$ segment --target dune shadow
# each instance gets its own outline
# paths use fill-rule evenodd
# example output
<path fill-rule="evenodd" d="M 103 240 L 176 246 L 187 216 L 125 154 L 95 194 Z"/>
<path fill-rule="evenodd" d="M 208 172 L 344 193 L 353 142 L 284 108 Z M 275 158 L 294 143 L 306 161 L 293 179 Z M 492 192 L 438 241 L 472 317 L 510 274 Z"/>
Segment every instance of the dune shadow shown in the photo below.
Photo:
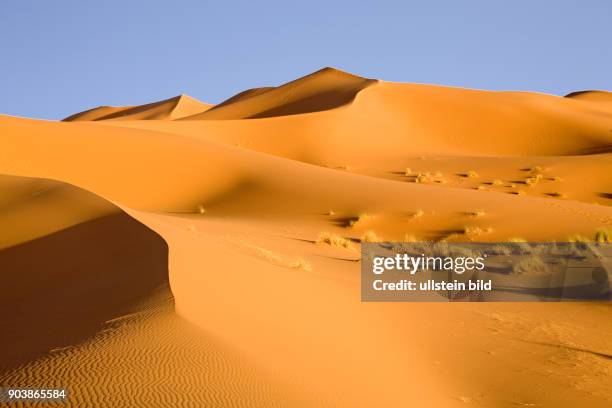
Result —
<path fill-rule="evenodd" d="M 124 213 L 119 213 L 92 220 L 26 243 L 5 249 L 0 251 L 0 269 L 2 273 L 2 296 L 0 300 L 0 351 L 0 373 L 38 358 L 53 349 L 77 344 L 96 334 L 106 321 L 131 313 L 136 305 L 160 288 L 168 285 L 168 248 L 164 240 L 156 233 Z"/>
<path fill-rule="evenodd" d="M 602 192 L 598 193 L 598 195 L 599 197 L 608 199 L 612 199 L 612 193 Z"/>
<path fill-rule="evenodd" d="M 534 341 L 524 340 L 526 342 L 530 343 L 544 346 L 557 348 L 574 351 L 588 354 L 609 360 L 612 360 L 612 355 L 605 353 L 595 351 L 577 347 L 567 345 L 552 343 Z"/>

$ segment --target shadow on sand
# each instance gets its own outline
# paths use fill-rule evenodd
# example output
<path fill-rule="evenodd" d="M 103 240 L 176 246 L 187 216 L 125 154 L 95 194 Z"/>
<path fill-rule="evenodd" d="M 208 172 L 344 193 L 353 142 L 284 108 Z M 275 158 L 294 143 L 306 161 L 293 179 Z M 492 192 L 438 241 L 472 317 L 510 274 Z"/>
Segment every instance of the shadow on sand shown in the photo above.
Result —
<path fill-rule="evenodd" d="M 165 241 L 153 231 L 122 212 L 86 222 L 38 239 L 0 251 L 0 268 L 2 279 L 2 296 L 0 300 L 0 374 L 11 368 L 31 361 L 55 348 L 60 348 L 76 344 L 96 334 L 107 321 L 130 313 L 138 303 L 159 288 L 168 284 L 168 250 Z"/>

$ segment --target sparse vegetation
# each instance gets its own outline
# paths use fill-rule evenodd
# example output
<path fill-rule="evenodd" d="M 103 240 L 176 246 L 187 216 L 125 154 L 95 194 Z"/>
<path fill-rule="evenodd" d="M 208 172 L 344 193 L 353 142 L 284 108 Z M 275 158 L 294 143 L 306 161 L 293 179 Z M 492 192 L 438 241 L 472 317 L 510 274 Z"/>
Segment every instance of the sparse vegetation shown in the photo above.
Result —
<path fill-rule="evenodd" d="M 469 178 L 475 178 L 479 177 L 478 173 L 476 171 L 472 170 L 468 170 L 466 173 L 460 174 L 462 177 Z"/>
<path fill-rule="evenodd" d="M 469 226 L 465 226 L 463 229 L 463 234 L 466 235 L 481 235 L 490 233 L 494 230 L 490 227 Z"/>
<path fill-rule="evenodd" d="M 522 259 L 513 265 L 513 274 L 526 276 L 524 275 L 536 276 L 545 274 L 549 272 L 549 267 L 539 256 L 535 255 L 530 256 Z"/>
<path fill-rule="evenodd" d="M 564 193 L 560 192 L 550 192 L 552 193 L 547 193 L 548 196 L 556 198 L 564 198 L 567 196 Z"/>
<path fill-rule="evenodd" d="M 288 266 L 292 268 L 301 270 L 306 271 L 311 271 L 312 269 L 311 265 L 306 261 L 302 258 L 297 258 L 295 261 L 291 262 Z"/>
<path fill-rule="evenodd" d="M 370 243 L 381 242 L 383 241 L 381 237 L 377 236 L 377 235 L 374 231 L 368 230 L 363 234 L 361 238 L 361 242 Z"/>
<path fill-rule="evenodd" d="M 412 219 L 414 219 L 422 217 L 424 215 L 424 211 L 421 209 L 417 209 L 411 216 Z"/>
<path fill-rule="evenodd" d="M 414 242 L 418 242 L 418 240 L 414 235 L 410 234 L 405 234 L 403 240 L 403 242 L 413 243 Z"/>
<path fill-rule="evenodd" d="M 611 243 L 612 241 L 612 230 L 608 229 L 602 229 L 598 231 L 597 231 L 595 235 L 595 241 L 599 243 Z"/>
<path fill-rule="evenodd" d="M 503 181 L 498 179 L 496 179 L 492 181 L 491 184 L 495 186 L 499 186 L 503 185 Z"/>
<path fill-rule="evenodd" d="M 592 242 L 592 240 L 586 237 L 576 234 L 568 237 L 568 242 L 573 243 L 587 243 Z"/>
<path fill-rule="evenodd" d="M 335 215 L 335 211 L 331 209 L 329 209 L 327 213 L 328 216 L 332 216 Z"/>
<path fill-rule="evenodd" d="M 418 183 L 429 183 L 433 181 L 433 178 L 431 174 L 429 173 L 419 173 L 415 178 L 415 182 Z"/>
<path fill-rule="evenodd" d="M 411 168 L 406 168 L 405 171 L 405 176 L 409 176 L 413 173 L 412 172 Z"/>
<path fill-rule="evenodd" d="M 511 248 L 508 246 L 502 244 L 498 244 L 487 250 L 487 252 L 493 255 L 502 255 L 506 256 L 511 254 L 512 252 Z"/>
<path fill-rule="evenodd" d="M 326 232 L 321 232 L 316 240 L 316 244 L 326 244 L 335 247 L 344 248 L 350 250 L 355 250 L 350 240 L 347 239 L 339 235 Z"/>
<path fill-rule="evenodd" d="M 530 168 L 529 167 L 529 172 L 534 173 L 540 173 L 544 171 L 545 169 L 543 167 L 539 166 L 535 166 Z"/>
<path fill-rule="evenodd" d="M 529 186 L 531 186 L 535 185 L 542 179 L 542 175 L 540 174 L 538 174 L 532 177 L 528 177 L 525 181 L 525 184 Z"/>
<path fill-rule="evenodd" d="M 206 213 L 206 211 L 205 207 L 201 204 L 199 204 L 197 209 L 200 214 L 202 214 Z"/>
<path fill-rule="evenodd" d="M 356 218 L 349 220 L 349 224 L 348 222 L 349 227 L 355 227 L 359 224 L 371 218 L 372 218 L 372 216 L 366 213 L 360 213 Z"/>
<path fill-rule="evenodd" d="M 481 217 L 485 215 L 485 211 L 481 209 L 477 209 L 469 213 L 469 215 L 473 217 Z"/>

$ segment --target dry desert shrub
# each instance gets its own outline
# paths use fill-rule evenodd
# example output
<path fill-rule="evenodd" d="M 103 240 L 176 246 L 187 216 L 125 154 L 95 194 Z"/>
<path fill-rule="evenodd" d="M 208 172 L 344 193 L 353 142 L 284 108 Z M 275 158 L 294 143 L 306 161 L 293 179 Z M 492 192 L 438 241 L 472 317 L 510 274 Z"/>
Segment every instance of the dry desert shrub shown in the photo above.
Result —
<path fill-rule="evenodd" d="M 535 255 L 530 256 L 522 259 L 513 265 L 513 274 L 523 276 L 534 276 L 543 275 L 549 272 L 549 267 L 540 257 Z"/>
<path fill-rule="evenodd" d="M 367 213 L 361 213 L 354 218 L 350 220 L 349 219 L 348 226 L 351 227 L 355 227 L 359 225 L 357 224 L 361 224 L 370 219 L 374 217 L 373 216 Z"/>
<path fill-rule="evenodd" d="M 350 250 L 355 250 L 350 240 L 347 239 L 339 235 L 331 233 L 325 232 L 321 232 L 316 240 L 316 244 L 326 244 L 335 247 L 344 248 Z"/>
<path fill-rule="evenodd" d="M 468 170 L 463 176 L 467 178 L 475 178 L 479 177 L 478 173 L 477 172 L 473 170 Z"/>
<path fill-rule="evenodd" d="M 370 243 L 383 242 L 383 239 L 377 235 L 374 231 L 369 230 L 365 232 L 361 238 L 361 242 Z"/>
<path fill-rule="evenodd" d="M 260 258 L 272 264 L 282 267 L 302 270 L 305 271 L 311 271 L 312 269 L 311 265 L 301 257 L 299 257 L 292 259 L 274 252 L 268 249 L 246 242 L 243 240 L 230 238 L 229 241 L 242 247 L 253 256 Z"/>
<path fill-rule="evenodd" d="M 200 204 L 197 209 L 198 211 L 198 213 L 202 214 L 206 213 L 206 209 L 205 209 L 204 205 Z"/>
<path fill-rule="evenodd" d="M 547 193 L 548 196 L 556 198 L 563 198 L 567 196 L 564 193 L 560 192 L 553 192 L 551 193 Z"/>
<path fill-rule="evenodd" d="M 311 265 L 306 261 L 302 258 L 296 258 L 294 261 L 290 262 L 288 266 L 295 269 L 306 271 L 311 271 L 312 269 Z"/>
<path fill-rule="evenodd" d="M 506 242 L 516 244 L 510 247 L 517 250 L 516 251 L 516 252 L 524 254 L 528 254 L 533 253 L 533 248 L 525 239 L 517 237 L 509 238 Z"/>
<path fill-rule="evenodd" d="M 530 168 L 529 167 L 529 172 L 534 173 L 541 173 L 546 170 L 541 166 L 535 166 Z"/>
<path fill-rule="evenodd" d="M 598 231 L 597 231 L 595 235 L 595 241 L 599 243 L 611 243 L 612 241 L 612 230 L 608 229 L 602 229 Z"/>
<path fill-rule="evenodd" d="M 586 237 L 576 234 L 568 237 L 568 242 L 573 243 L 587 243 L 592 242 L 592 240 Z"/>
<path fill-rule="evenodd" d="M 532 186 L 537 184 L 542 179 L 542 175 L 540 174 L 538 174 L 532 177 L 528 177 L 525 181 L 525 184 L 529 186 Z"/>
<path fill-rule="evenodd" d="M 410 243 L 419 242 L 419 241 L 414 235 L 406 233 L 404 236 L 403 241 L 403 242 Z"/>
<path fill-rule="evenodd" d="M 493 255 L 502 255 L 506 256 L 511 254 L 512 252 L 511 247 L 506 245 L 500 244 L 494 246 L 487 250 L 487 253 L 489 253 Z"/>
<path fill-rule="evenodd" d="M 492 181 L 491 184 L 495 186 L 499 186 L 503 185 L 503 181 L 498 179 L 496 179 Z"/>
<path fill-rule="evenodd" d="M 490 227 L 469 226 L 465 226 L 463 229 L 463 234 L 466 235 L 481 235 L 490 233 L 494 230 Z"/>
<path fill-rule="evenodd" d="M 405 171 L 405 176 L 409 176 L 413 173 L 412 172 L 411 168 L 406 168 Z"/>
<path fill-rule="evenodd" d="M 469 212 L 469 215 L 473 217 L 481 217 L 485 215 L 485 211 L 481 209 L 476 209 L 476 210 Z"/>
<path fill-rule="evenodd" d="M 411 216 L 412 219 L 416 219 L 422 217 L 424 215 L 424 211 L 421 209 L 417 209 Z"/>
<path fill-rule="evenodd" d="M 416 176 L 414 181 L 417 183 L 429 183 L 433 181 L 433 178 L 430 173 L 420 173 Z"/>

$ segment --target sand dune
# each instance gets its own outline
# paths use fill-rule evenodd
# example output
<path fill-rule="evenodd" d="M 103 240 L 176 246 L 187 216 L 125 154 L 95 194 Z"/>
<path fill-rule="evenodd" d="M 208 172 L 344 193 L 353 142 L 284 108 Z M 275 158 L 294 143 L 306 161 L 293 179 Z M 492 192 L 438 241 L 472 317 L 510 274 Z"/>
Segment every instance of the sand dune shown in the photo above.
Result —
<path fill-rule="evenodd" d="M 209 109 L 178 109 L 172 100 L 121 110 L 92 110 L 58 123 L 0 116 L 0 174 L 11 175 L 1 179 L 0 221 L 12 231 L 1 238 L 0 267 L 11 271 L 12 297 L 4 301 L 12 316 L 40 313 L 53 323 L 55 310 L 43 310 L 57 292 L 42 290 L 42 282 L 55 274 L 76 287 L 76 301 L 96 310 L 86 318 L 77 314 L 66 338 L 45 337 L 22 348 L 0 374 L 1 383 L 34 383 L 51 372 L 74 386 L 77 403 L 108 407 L 125 400 L 134 405 L 178 406 L 198 403 L 222 406 L 350 406 L 605 407 L 610 405 L 610 308 L 602 304 L 371 304 L 359 302 L 359 252 L 316 242 L 324 231 L 350 240 L 357 250 L 361 238 L 369 231 L 386 240 L 415 239 L 469 241 L 503 241 L 513 238 L 565 241 L 572 235 L 592 239 L 598 230 L 611 227 L 612 113 L 605 93 L 582 93 L 561 97 L 523 92 L 495 92 L 370 80 L 332 69 L 325 69 L 278 87 L 249 90 Z M 129 326 L 104 335 L 105 321 L 141 310 Z M 116 296 L 88 296 L 90 288 L 114 286 L 127 279 Z M 45 189 L 70 192 L 57 199 L 38 202 L 31 192 Z M 85 360 L 94 386 L 89 385 L 71 359 Z M 68 352 L 44 354 L 51 342 L 71 347 Z M 150 379 L 161 388 L 132 394 Z M 42 302 L 24 302 L 28 290 L 38 291 Z M 163 278 L 167 278 L 179 318 L 173 312 Z M 37 276 L 31 290 L 23 276 Z M 38 227 L 20 226 L 23 216 Z M 36 253 L 39 264 L 22 261 Z M 61 222 L 45 226 L 54 213 Z M 5 328 L 20 324 L 14 320 L 1 322 Z M 104 389 L 115 389 L 115 397 L 101 394 Z M 127 381 L 135 371 L 142 374 L 139 380 Z M 156 364 L 140 348 L 155 353 Z"/>
<path fill-rule="evenodd" d="M 319 71 L 278 87 L 256 88 L 241 93 L 215 106 L 207 111 L 183 118 L 187 120 L 206 119 L 248 119 L 272 117 L 322 111 L 343 106 L 351 102 L 360 91 L 375 83 L 375 80 L 360 77 L 331 68 L 325 68 Z"/>
<path fill-rule="evenodd" d="M 11 246 L 50 234 L 89 220 L 120 211 L 117 207 L 89 192 L 67 184 L 50 180 L 37 179 L 0 175 L 0 190 L 3 194 L 0 198 L 0 228 L 3 232 L 0 236 L 0 249 Z"/>
<path fill-rule="evenodd" d="M 175 97 L 157 102 L 138 106 L 126 106 L 122 107 L 102 106 L 78 113 L 77 113 L 62 120 L 66 121 L 89 121 L 112 120 L 173 120 L 203 112 L 210 108 L 212 105 L 201 102 L 187 95 L 180 95 Z"/>

